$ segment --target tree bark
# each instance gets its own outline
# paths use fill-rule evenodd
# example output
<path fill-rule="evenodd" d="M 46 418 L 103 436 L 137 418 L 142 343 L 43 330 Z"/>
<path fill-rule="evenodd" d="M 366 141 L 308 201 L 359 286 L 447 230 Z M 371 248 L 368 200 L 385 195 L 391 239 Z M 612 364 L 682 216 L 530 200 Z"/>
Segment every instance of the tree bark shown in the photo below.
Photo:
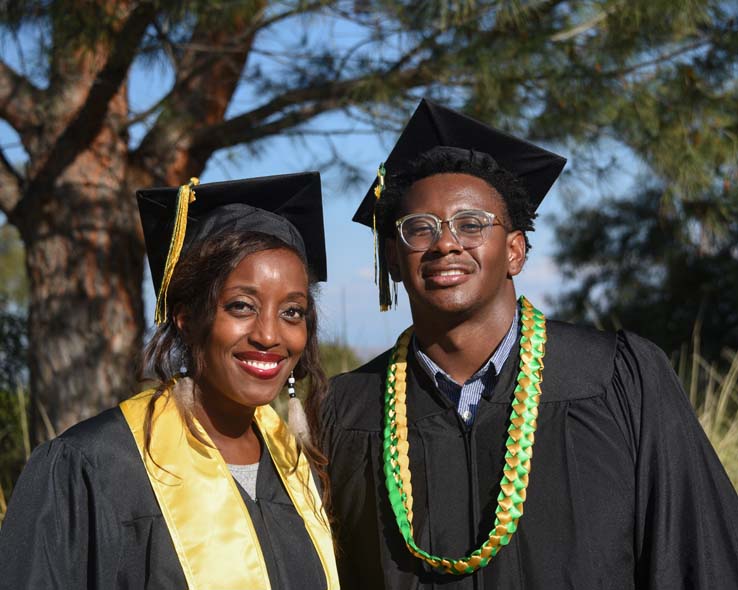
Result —
<path fill-rule="evenodd" d="M 34 407 L 41 405 L 58 432 L 130 395 L 133 390 L 144 325 L 141 289 L 144 250 L 134 196 L 125 183 L 127 156 L 127 139 L 117 128 L 125 119 L 125 91 L 124 87 L 110 104 L 108 115 L 93 142 L 75 158 L 54 183 L 52 195 L 34 195 L 33 202 L 41 204 L 36 210 L 23 210 L 21 229 L 26 247 L 27 270 L 30 282 L 29 331 L 31 389 Z M 37 438 L 45 438 L 46 434 L 37 416 L 33 429 Z"/>

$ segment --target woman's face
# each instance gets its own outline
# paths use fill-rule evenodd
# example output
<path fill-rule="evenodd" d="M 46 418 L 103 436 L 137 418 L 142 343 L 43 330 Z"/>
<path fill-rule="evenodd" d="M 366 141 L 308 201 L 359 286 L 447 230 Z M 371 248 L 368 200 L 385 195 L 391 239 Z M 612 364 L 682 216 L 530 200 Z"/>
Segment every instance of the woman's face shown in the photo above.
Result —
<path fill-rule="evenodd" d="M 306 345 L 308 336 L 306 317 L 308 301 L 308 279 L 305 267 L 298 255 L 289 249 L 279 248 L 262 251 L 246 256 L 229 275 L 220 294 L 212 330 L 203 347 L 204 369 L 198 384 L 208 403 L 254 407 L 270 403 L 277 395 L 297 363 Z"/>

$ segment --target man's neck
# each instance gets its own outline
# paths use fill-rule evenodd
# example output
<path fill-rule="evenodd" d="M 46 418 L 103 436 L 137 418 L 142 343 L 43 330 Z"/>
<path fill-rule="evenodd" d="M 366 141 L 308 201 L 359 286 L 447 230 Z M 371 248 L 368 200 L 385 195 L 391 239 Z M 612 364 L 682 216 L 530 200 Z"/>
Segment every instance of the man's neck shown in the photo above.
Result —
<path fill-rule="evenodd" d="M 458 383 L 464 383 L 485 364 L 509 330 L 514 317 L 516 302 L 513 294 L 512 299 L 499 305 L 491 306 L 482 313 L 467 317 L 441 317 L 437 314 L 427 319 L 422 318 L 426 314 L 414 314 L 414 323 L 415 335 L 421 350 Z"/>

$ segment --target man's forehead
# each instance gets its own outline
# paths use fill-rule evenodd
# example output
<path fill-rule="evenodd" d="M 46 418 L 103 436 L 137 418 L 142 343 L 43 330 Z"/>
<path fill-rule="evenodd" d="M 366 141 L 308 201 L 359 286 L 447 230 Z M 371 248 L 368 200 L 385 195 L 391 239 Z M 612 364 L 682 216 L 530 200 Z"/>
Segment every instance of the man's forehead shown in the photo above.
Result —
<path fill-rule="evenodd" d="M 488 211 L 497 215 L 503 215 L 507 212 L 505 202 L 499 191 L 485 179 L 471 174 L 461 173 L 439 173 L 416 180 L 401 197 L 399 209 L 403 214 L 425 212 L 446 216 L 451 215 L 463 210 L 478 209 Z"/>

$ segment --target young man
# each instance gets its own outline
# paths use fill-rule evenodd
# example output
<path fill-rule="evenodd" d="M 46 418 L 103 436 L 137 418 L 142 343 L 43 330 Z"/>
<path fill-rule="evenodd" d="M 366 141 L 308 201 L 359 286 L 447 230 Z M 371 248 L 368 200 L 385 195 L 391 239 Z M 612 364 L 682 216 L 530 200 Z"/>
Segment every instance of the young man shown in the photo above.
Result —
<path fill-rule="evenodd" d="M 356 370 L 335 378 L 324 406 L 324 441 L 329 460 L 340 575 L 343 588 L 380 590 L 453 589 L 735 589 L 738 585 L 738 497 L 700 427 L 665 355 L 654 345 L 630 333 L 609 334 L 544 319 L 527 300 L 516 300 L 513 278 L 523 269 L 536 207 L 564 166 L 564 159 L 425 100 L 413 116 L 386 163 L 386 171 L 357 212 L 355 220 L 378 228 L 381 303 L 392 303 L 385 271 L 406 286 L 414 323 L 395 348 Z"/>

